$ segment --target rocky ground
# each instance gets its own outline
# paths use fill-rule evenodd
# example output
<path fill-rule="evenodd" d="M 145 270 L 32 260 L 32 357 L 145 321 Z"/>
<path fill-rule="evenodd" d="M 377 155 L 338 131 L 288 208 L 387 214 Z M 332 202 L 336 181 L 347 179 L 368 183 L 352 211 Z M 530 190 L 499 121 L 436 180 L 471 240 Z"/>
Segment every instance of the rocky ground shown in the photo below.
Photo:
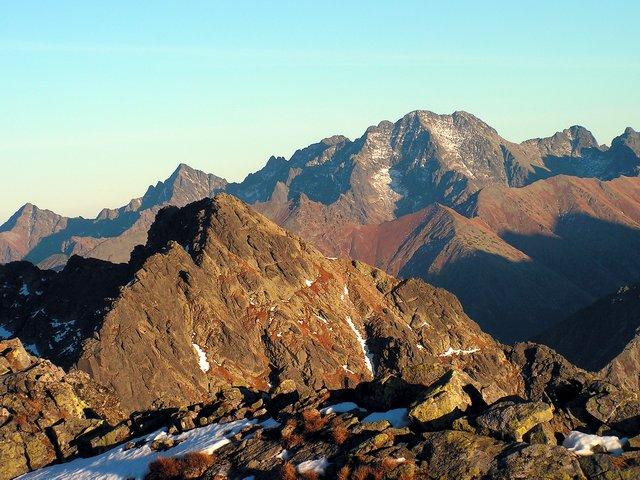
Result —
<path fill-rule="evenodd" d="M 98 392 L 90 380 L 77 372 L 66 375 L 48 362 L 30 356 L 16 340 L 0 343 L 2 374 L 0 444 L 3 461 L 2 480 L 53 462 L 63 462 L 79 456 L 96 455 L 88 469 L 86 460 L 78 459 L 31 473 L 26 479 L 103 478 L 125 478 L 145 475 L 147 479 L 296 479 L 336 478 L 345 479 L 511 479 L 518 478 L 573 479 L 628 479 L 640 477 L 640 399 L 636 392 L 623 391 L 577 368 L 546 347 L 533 344 L 519 344 L 505 353 L 520 370 L 525 392 L 520 396 L 507 396 L 486 404 L 466 373 L 453 368 L 431 385 L 410 385 L 394 374 L 347 389 L 299 394 L 293 382 L 285 381 L 268 392 L 233 387 L 220 392 L 213 401 L 179 408 L 132 414 L 123 419 L 115 398 L 105 401 L 109 392 Z M 113 473 L 117 464 L 119 477 L 100 476 L 106 471 Z"/>

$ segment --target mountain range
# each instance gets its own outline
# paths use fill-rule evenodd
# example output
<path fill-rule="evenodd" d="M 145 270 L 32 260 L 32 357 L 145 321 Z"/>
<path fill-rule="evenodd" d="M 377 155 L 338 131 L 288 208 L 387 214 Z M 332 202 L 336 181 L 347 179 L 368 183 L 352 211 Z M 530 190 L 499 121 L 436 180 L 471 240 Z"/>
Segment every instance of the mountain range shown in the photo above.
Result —
<path fill-rule="evenodd" d="M 109 479 L 266 479 L 301 480 L 336 477 L 344 480 L 442 478 L 500 480 L 523 478 L 598 480 L 604 470 L 611 478 L 636 478 L 640 470 L 640 396 L 618 376 L 616 368 L 591 373 L 578 368 L 547 347 L 530 343 L 502 346 L 469 318 L 453 294 L 414 278 L 399 280 L 358 260 L 328 258 L 315 247 L 271 221 L 231 194 L 220 193 L 180 207 L 168 206 L 158 212 L 144 244 L 137 246 L 126 264 L 73 256 L 60 271 L 42 270 L 25 260 L 0 266 L 0 338 L 0 364 L 0 480 L 8 480 L 25 473 L 24 480 Z"/>
<path fill-rule="evenodd" d="M 357 140 L 335 135 L 295 152 L 291 158 L 271 157 L 265 167 L 236 184 L 181 164 L 167 180 L 149 188 L 143 196 L 116 210 L 103 210 L 95 219 L 67 218 L 27 203 L 0 228 L 0 262 L 27 260 L 43 268 L 60 269 L 73 254 L 118 263 L 127 262 L 136 245 L 145 244 L 148 231 L 159 209 L 167 205 L 181 206 L 224 191 L 239 198 L 280 225 L 314 244 L 324 255 L 349 257 L 367 262 L 401 278 L 418 277 L 452 292 L 460 299 L 466 312 L 490 333 L 507 342 L 534 337 L 577 310 L 640 278 L 640 215 L 640 135 L 629 127 L 608 146 L 599 145 L 590 131 L 576 125 L 548 137 L 513 143 L 501 138 L 493 128 L 467 112 L 442 115 L 415 110 L 393 123 L 386 121 L 371 127 Z"/>

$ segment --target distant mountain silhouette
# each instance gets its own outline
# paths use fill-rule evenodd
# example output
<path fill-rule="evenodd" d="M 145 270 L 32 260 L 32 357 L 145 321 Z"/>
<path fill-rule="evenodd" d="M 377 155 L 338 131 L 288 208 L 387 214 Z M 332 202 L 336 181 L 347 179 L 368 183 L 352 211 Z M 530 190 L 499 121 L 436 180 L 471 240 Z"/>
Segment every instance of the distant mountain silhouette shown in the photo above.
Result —
<path fill-rule="evenodd" d="M 567 315 L 620 286 L 640 279 L 638 239 L 640 224 L 640 134 L 629 127 L 607 147 L 601 146 L 585 127 L 574 126 L 546 138 L 531 139 L 518 144 L 502 139 L 494 129 L 466 111 L 441 116 L 427 111 L 413 111 L 394 123 L 386 121 L 371 127 L 356 141 L 337 135 L 296 151 L 289 160 L 272 156 L 264 167 L 236 184 L 181 164 L 167 180 L 150 187 L 143 196 L 118 209 L 102 211 L 96 219 L 66 218 L 27 204 L 0 228 L 0 262 L 25 259 L 45 268 L 60 269 L 73 254 L 121 263 L 127 261 L 134 246 L 146 243 L 148 230 L 161 206 L 183 205 L 223 190 L 245 201 L 277 223 L 311 241 L 328 256 L 344 255 L 369 262 L 401 277 L 416 276 L 453 291 L 484 328 L 504 341 L 521 340 L 536 335 Z"/>

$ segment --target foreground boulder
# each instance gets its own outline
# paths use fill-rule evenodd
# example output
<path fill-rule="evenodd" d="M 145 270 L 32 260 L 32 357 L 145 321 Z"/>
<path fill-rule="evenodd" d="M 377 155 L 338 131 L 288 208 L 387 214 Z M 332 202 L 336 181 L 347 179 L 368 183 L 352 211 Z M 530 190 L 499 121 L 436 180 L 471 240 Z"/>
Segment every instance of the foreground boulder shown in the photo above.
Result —
<path fill-rule="evenodd" d="M 551 406 L 542 402 L 519 402 L 508 400 L 504 400 L 493 405 L 482 414 L 476 418 L 476 422 L 481 428 L 486 429 L 496 436 L 507 439 L 517 441 L 522 441 L 525 434 L 541 423 L 547 422 L 553 419 L 553 410 Z"/>
<path fill-rule="evenodd" d="M 105 389 L 93 384 L 83 373 L 77 372 L 69 376 L 48 361 L 39 359 L 28 354 L 18 339 L 0 341 L 0 436 L 0 479 L 5 480 L 34 469 L 77 455 L 83 439 L 105 428 L 110 429 L 109 422 L 116 424 L 123 416 L 116 399 Z"/>
<path fill-rule="evenodd" d="M 472 382 L 469 376 L 463 373 L 452 370 L 448 372 L 427 390 L 416 404 L 412 406 L 408 413 L 410 417 L 424 426 L 430 426 L 443 425 L 451 422 L 455 416 L 458 416 L 470 407 L 473 402 L 464 387 L 470 387 Z"/>
<path fill-rule="evenodd" d="M 87 474 L 89 468 L 94 476 L 109 472 L 116 461 L 123 477 L 144 477 L 148 480 L 175 478 L 196 478 L 216 480 L 268 479 L 369 479 L 398 480 L 417 479 L 498 480 L 525 479 L 592 480 L 637 478 L 640 454 L 636 440 L 626 443 L 626 451 L 607 452 L 606 442 L 588 452 L 575 452 L 567 447 L 537 441 L 534 433 L 544 425 L 544 432 L 563 442 L 565 436 L 557 427 L 563 424 L 555 418 L 563 415 L 542 402 L 518 400 L 505 398 L 490 406 L 478 401 L 472 402 L 463 415 L 444 425 L 436 420 L 424 423 L 410 420 L 408 413 L 413 406 L 467 378 L 449 374 L 422 392 L 405 390 L 405 403 L 387 411 L 375 411 L 361 406 L 361 388 L 329 392 L 324 390 L 310 394 L 298 392 L 275 392 L 271 394 L 245 389 L 228 389 L 219 393 L 213 403 L 193 405 L 164 417 L 148 412 L 140 416 L 136 424 L 153 423 L 155 432 L 89 459 L 80 459 L 37 472 L 35 479 L 64 479 Z M 379 379 L 368 385 L 372 389 L 383 388 Z M 148 459 L 149 467 L 140 461 L 126 462 L 131 459 Z"/>

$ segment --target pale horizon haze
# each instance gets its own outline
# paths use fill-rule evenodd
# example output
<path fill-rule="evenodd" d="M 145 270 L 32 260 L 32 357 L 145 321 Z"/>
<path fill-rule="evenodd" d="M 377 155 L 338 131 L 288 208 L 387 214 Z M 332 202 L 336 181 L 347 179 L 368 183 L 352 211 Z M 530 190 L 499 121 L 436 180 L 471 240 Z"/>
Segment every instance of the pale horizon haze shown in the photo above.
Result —
<path fill-rule="evenodd" d="M 180 162 L 236 182 L 263 166 L 271 155 L 290 157 L 295 150 L 337 133 L 356 139 L 367 127 L 383 120 L 394 121 L 410 111 L 422 108 L 444 114 L 463 109 L 481 118 L 508 140 L 519 142 L 528 138 L 547 136 L 575 124 L 586 126 L 601 144 L 608 144 L 628 126 L 640 130 L 640 1 L 548 1 L 527 2 L 335 1 L 142 2 L 0 1 L 0 225 L 26 201 L 68 216 L 94 217 L 103 207 L 118 207 L 143 194 L 148 185 L 167 178 Z"/>

